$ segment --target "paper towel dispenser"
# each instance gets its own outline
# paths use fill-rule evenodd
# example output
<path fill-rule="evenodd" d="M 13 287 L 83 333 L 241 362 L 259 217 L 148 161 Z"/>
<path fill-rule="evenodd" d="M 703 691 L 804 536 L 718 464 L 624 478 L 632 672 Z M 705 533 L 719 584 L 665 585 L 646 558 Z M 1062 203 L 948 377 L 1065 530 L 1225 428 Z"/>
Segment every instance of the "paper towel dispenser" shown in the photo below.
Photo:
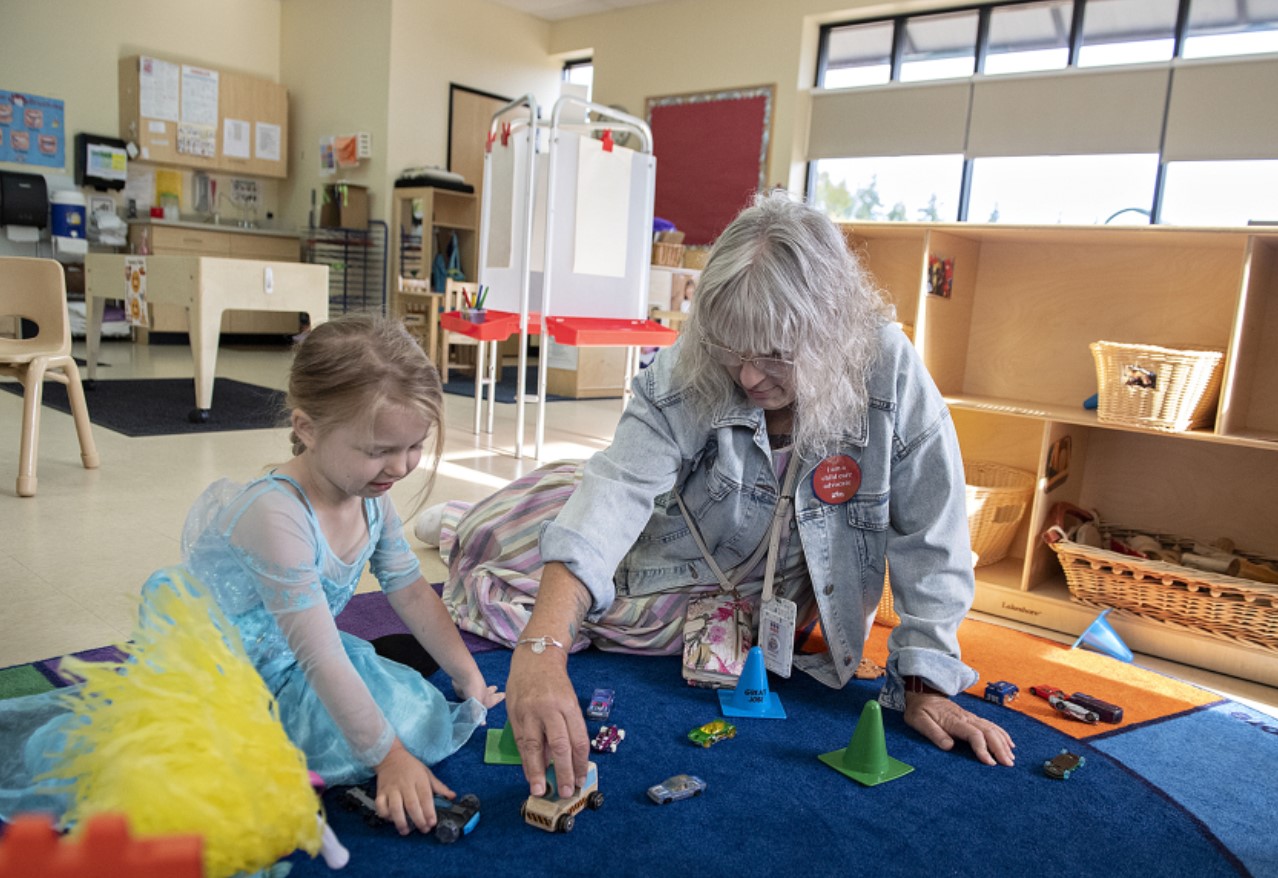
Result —
<path fill-rule="evenodd" d="M 0 226 L 24 226 L 42 229 L 48 225 L 49 204 L 46 180 L 42 175 L 0 171 Z"/>

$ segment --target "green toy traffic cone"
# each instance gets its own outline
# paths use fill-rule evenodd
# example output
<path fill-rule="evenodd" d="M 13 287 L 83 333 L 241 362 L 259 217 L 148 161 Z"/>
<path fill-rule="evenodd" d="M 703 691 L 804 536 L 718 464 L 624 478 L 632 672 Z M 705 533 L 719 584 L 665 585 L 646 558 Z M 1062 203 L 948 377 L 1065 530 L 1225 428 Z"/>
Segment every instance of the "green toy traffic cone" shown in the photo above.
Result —
<path fill-rule="evenodd" d="M 742 673 L 734 690 L 719 690 L 718 695 L 723 715 L 732 717 L 787 718 L 778 695 L 769 691 L 764 658 L 760 646 L 750 648 Z"/>
<path fill-rule="evenodd" d="M 870 700 L 864 707 L 850 743 L 847 748 L 820 755 L 819 759 L 842 774 L 867 786 L 872 786 L 896 779 L 913 771 L 913 767 L 892 758 L 887 754 L 881 708 L 877 700 Z"/>
<path fill-rule="evenodd" d="M 484 762 L 488 764 L 520 764 L 522 760 L 508 719 L 501 730 L 493 729 L 488 729 L 485 744 Z"/>

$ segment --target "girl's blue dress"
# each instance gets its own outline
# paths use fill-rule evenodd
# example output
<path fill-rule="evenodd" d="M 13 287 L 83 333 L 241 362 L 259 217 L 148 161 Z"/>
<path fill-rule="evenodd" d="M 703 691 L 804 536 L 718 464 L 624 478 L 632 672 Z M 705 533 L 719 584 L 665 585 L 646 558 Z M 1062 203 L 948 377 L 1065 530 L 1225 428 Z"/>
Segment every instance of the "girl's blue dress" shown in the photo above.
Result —
<path fill-rule="evenodd" d="M 279 717 L 291 739 L 306 755 L 308 766 L 332 786 L 368 780 L 396 737 L 425 764 L 433 765 L 461 747 L 484 719 L 487 711 L 474 699 L 453 705 L 417 671 L 378 656 L 370 643 L 337 630 L 334 620 L 353 596 L 366 563 L 388 596 L 418 580 L 421 566 L 404 537 L 401 520 L 386 496 L 362 501 L 369 539 L 347 560 L 332 551 L 301 488 L 289 477 L 270 474 L 242 486 L 223 479 L 208 488 L 189 512 L 183 536 L 184 568 L 211 594 L 239 633 L 248 656 L 277 700 Z M 26 811 L 65 811 L 64 794 L 33 780 L 55 763 L 69 714 L 61 702 L 68 688 L 0 702 L 0 819 Z M 175 587 L 163 569 L 151 576 L 142 590 L 143 614 L 158 589 Z"/>

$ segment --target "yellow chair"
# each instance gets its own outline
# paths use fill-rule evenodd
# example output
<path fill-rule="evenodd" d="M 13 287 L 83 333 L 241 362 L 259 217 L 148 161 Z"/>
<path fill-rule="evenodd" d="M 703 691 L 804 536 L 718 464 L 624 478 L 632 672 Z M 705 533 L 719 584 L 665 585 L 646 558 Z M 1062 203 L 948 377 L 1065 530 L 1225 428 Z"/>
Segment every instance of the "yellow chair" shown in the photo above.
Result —
<path fill-rule="evenodd" d="M 441 329 L 440 336 L 439 354 L 437 364 L 442 382 L 447 384 L 449 368 L 459 368 L 474 372 L 476 367 L 473 355 L 478 344 L 476 340 L 461 334 Z M 446 282 L 441 311 L 445 312 L 463 310 L 465 306 L 462 297 L 463 291 L 469 296 L 471 303 L 475 301 L 478 289 L 478 283 L 457 281 L 450 278 Z M 454 348 L 469 349 L 470 359 L 454 358 Z"/>
<path fill-rule="evenodd" d="M 71 337 L 64 275 L 60 263 L 50 259 L 0 257 L 0 318 L 8 316 L 33 321 L 39 329 L 33 338 L 0 338 L 0 375 L 19 378 L 23 386 L 23 416 L 17 485 L 17 496 L 28 497 L 36 494 L 36 470 L 40 412 L 45 378 L 66 384 L 85 469 L 98 468 L 99 459 L 93 439 L 78 367 L 71 355 Z"/>

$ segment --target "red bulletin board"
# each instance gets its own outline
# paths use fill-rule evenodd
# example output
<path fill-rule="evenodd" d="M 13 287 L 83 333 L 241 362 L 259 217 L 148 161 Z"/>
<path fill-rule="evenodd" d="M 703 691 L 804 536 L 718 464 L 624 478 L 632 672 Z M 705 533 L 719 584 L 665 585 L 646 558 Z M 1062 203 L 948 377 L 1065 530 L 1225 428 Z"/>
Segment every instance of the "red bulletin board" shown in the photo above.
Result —
<path fill-rule="evenodd" d="M 655 216 L 671 221 L 685 234 L 684 245 L 710 245 L 734 217 L 766 183 L 774 86 L 762 86 L 716 92 L 651 98 L 646 101 L 646 117 L 652 131 L 656 159 Z"/>

